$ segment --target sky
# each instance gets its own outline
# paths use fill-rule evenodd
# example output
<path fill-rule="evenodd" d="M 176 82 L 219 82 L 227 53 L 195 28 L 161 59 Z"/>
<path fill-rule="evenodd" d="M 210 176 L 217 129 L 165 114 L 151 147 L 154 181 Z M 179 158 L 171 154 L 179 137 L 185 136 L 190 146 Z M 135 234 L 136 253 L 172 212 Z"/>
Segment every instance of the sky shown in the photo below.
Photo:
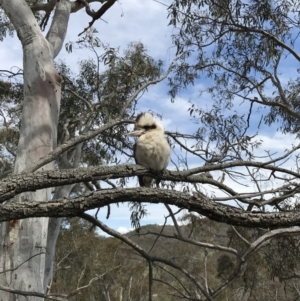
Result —
<path fill-rule="evenodd" d="M 98 36 L 103 43 L 107 43 L 114 48 L 120 47 L 120 52 L 127 48 L 128 44 L 132 42 L 142 42 L 148 50 L 149 55 L 164 62 L 165 66 L 169 66 L 175 55 L 175 49 L 172 43 L 171 35 L 175 32 L 174 28 L 168 25 L 166 6 L 152 0 L 129 0 L 127 1 L 118 1 L 107 11 L 102 20 L 97 20 L 94 25 L 98 32 Z M 140 112 L 151 110 L 163 115 L 162 123 L 167 131 L 178 131 L 189 134 L 194 132 L 198 125 L 191 123 L 188 110 L 190 106 L 190 101 L 197 101 L 199 106 L 204 108 L 211 105 L 208 94 L 199 95 L 199 91 L 206 87 L 206 82 L 203 80 L 196 83 L 175 99 L 173 104 L 167 94 L 166 81 L 150 87 L 140 100 L 137 107 Z M 16 36 L 13 38 L 7 37 L 0 45 L 0 57 L 5 59 L 0 61 L 0 69 L 9 69 L 13 66 L 22 67 L 22 49 L 20 43 Z M 121 232 L 126 232 L 131 228 L 130 215 L 127 204 L 121 204 L 112 207 L 110 218 L 106 221 L 106 207 L 100 210 L 98 217 L 109 226 Z M 273 130 L 263 129 L 258 138 L 262 140 L 263 145 L 262 149 L 267 149 L 273 152 L 284 152 L 286 146 L 296 142 L 293 135 L 283 135 Z M 65 42 L 76 41 L 80 32 L 86 27 L 91 19 L 83 10 L 72 14 Z M 147 205 L 148 215 L 142 220 L 140 224 L 164 224 L 164 218 L 168 213 L 162 204 L 156 205 Z M 64 47 L 56 59 L 65 61 L 76 72 L 78 68 L 79 59 L 92 57 L 86 50 L 75 50 L 69 55 Z M 129 186 L 137 186 L 137 179 L 132 179 Z M 199 166 L 199 162 L 191 161 L 191 167 Z M 236 185 L 232 180 L 226 179 L 228 185 Z M 163 4 L 171 5 L 172 0 L 164 0 Z M 292 66 L 287 66 L 287 71 L 291 73 Z M 91 8 L 98 9 L 97 5 L 93 4 Z M 220 173 L 215 176 L 220 176 Z"/>
<path fill-rule="evenodd" d="M 100 20 L 96 21 L 94 26 L 99 33 L 98 36 L 103 43 L 108 44 L 114 48 L 120 48 L 120 54 L 127 48 L 127 45 L 132 42 L 141 42 L 146 46 L 148 53 L 156 59 L 161 59 L 167 67 L 174 58 L 175 49 L 172 45 L 171 40 L 171 36 L 174 31 L 172 27 L 168 27 L 167 11 L 165 6 L 152 0 L 131 0 L 129 1 L 118 1 L 107 11 L 103 17 L 104 21 Z M 179 120 L 183 117 L 188 117 L 187 110 L 189 106 L 187 99 L 178 99 L 173 105 L 166 93 L 162 94 L 160 90 L 166 90 L 165 83 L 151 87 L 148 94 L 139 101 L 138 108 L 139 111 L 148 111 L 149 109 L 164 115 L 162 122 L 167 130 L 176 131 L 179 125 L 173 123 L 174 115 Z M 0 44 L 0 57 L 6 60 L 1 60 L 0 69 L 4 70 L 8 70 L 13 66 L 17 66 L 22 68 L 22 51 L 21 44 L 16 36 L 12 38 L 8 37 Z M 130 214 L 127 204 L 120 204 L 112 207 L 110 218 L 106 220 L 107 208 L 102 208 L 97 217 L 108 224 L 107 225 L 121 232 L 125 232 L 131 229 Z M 82 10 L 71 16 L 65 43 L 78 40 L 78 36 L 92 19 Z M 92 54 L 84 50 L 75 50 L 70 54 L 63 48 L 55 60 L 64 60 L 75 72 L 77 72 L 79 59 L 92 57 Z M 164 223 L 164 215 L 168 215 L 163 205 L 147 205 L 147 211 L 150 213 L 142 220 L 141 224 L 160 224 Z M 129 186 L 137 186 L 137 179 L 131 179 Z M 167 0 L 163 2 L 168 6 L 173 1 Z M 96 10 L 99 6 L 92 4 L 92 8 Z M 163 114 L 167 110 L 169 114 Z"/>

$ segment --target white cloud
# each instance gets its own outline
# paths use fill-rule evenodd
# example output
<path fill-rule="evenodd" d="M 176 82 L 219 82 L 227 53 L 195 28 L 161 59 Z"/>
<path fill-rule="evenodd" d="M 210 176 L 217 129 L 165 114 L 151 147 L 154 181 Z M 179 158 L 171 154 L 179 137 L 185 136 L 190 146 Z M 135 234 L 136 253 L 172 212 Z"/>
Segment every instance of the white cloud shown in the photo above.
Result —
<path fill-rule="evenodd" d="M 105 14 L 102 20 L 95 21 L 94 26 L 99 32 L 98 36 L 103 43 L 108 43 L 111 47 L 125 49 L 129 43 L 141 41 L 147 47 L 150 55 L 164 60 L 168 59 L 168 55 L 171 42 L 171 36 L 172 28 L 167 26 L 168 23 L 166 7 L 151 0 L 144 1 L 132 0 L 122 3 L 116 2 Z M 65 41 L 76 41 L 80 32 L 87 26 L 92 19 L 82 10 L 71 15 L 69 27 Z M 60 53 L 59 58 L 71 60 L 76 64 L 75 56 L 67 54 L 64 48 Z M 86 57 L 87 50 L 81 51 L 81 57 Z M 92 8 L 97 9 L 99 5 L 92 5 Z M 170 4 L 170 0 L 165 3 Z"/>
<path fill-rule="evenodd" d="M 134 229 L 130 228 L 129 229 L 125 227 L 119 227 L 117 230 L 119 233 L 124 234 L 133 230 Z"/>
<path fill-rule="evenodd" d="M 270 133 L 270 135 L 262 134 L 257 135 L 257 139 L 262 140 L 262 147 L 260 148 L 267 150 L 280 151 L 284 151 L 291 148 L 291 146 L 296 144 L 297 143 L 296 136 L 291 134 L 283 134 L 279 132 L 272 132 L 274 133 Z"/>
<path fill-rule="evenodd" d="M 144 43 L 148 50 L 150 55 L 165 62 L 165 69 L 174 57 L 174 50 L 171 46 L 171 35 L 173 31 L 172 27 L 168 27 L 167 12 L 165 6 L 151 0 L 130 0 L 116 3 L 102 18 L 109 23 L 100 20 L 96 21 L 95 27 L 99 32 L 98 36 L 103 43 L 107 43 L 116 48 L 125 49 L 130 42 L 137 41 Z M 191 118 L 188 111 L 191 105 L 188 101 L 195 102 L 204 109 L 209 109 L 212 104 L 210 96 L 206 93 L 199 95 L 199 90 L 205 90 L 206 84 L 205 80 L 199 80 L 185 91 L 171 103 L 170 98 L 167 93 L 166 81 L 150 87 L 140 100 L 138 106 L 138 110 L 143 111 L 152 110 L 163 115 L 162 123 L 167 131 L 178 131 L 189 134 L 194 133 L 199 126 L 190 122 Z M 258 135 L 257 138 L 263 141 L 262 149 L 255 153 L 266 156 L 265 150 L 283 152 L 295 142 L 295 137 L 291 135 L 282 135 L 272 128 L 266 128 L 263 134 Z M 120 202 L 119 206 L 111 206 L 111 216 L 106 220 L 107 208 L 101 208 L 98 218 L 109 226 L 123 233 L 131 229 L 129 206 Z M 22 49 L 21 44 L 16 36 L 12 38 L 7 38 L 1 43 L 0 54 L 1 59 L 0 69 L 9 69 L 13 66 L 22 66 Z M 78 40 L 78 35 L 87 26 L 91 19 L 83 10 L 71 15 L 70 22 L 65 42 Z M 163 205 L 146 204 L 149 215 L 142 219 L 141 224 L 163 224 L 168 213 Z M 83 58 L 87 59 L 91 54 L 86 50 L 75 50 L 70 54 L 63 48 L 57 59 L 62 59 L 76 71 L 78 61 Z M 225 182 L 228 186 L 243 192 L 253 190 L 254 184 L 248 183 L 249 187 L 238 185 L 227 176 Z M 203 164 L 200 159 L 194 158 L 190 162 L 190 167 L 196 167 Z M 137 186 L 137 179 L 131 178 L 128 188 Z M 247 112 L 248 106 L 243 105 L 238 108 L 238 113 Z M 170 5 L 173 0 L 165 0 L 165 4 Z M 180 153 L 185 154 L 179 147 L 175 149 Z M 216 177 L 220 176 L 222 172 L 215 172 Z M 193 143 L 188 141 L 189 146 Z M 92 4 L 93 9 L 97 7 Z M 219 191 L 215 192 L 224 195 Z"/>

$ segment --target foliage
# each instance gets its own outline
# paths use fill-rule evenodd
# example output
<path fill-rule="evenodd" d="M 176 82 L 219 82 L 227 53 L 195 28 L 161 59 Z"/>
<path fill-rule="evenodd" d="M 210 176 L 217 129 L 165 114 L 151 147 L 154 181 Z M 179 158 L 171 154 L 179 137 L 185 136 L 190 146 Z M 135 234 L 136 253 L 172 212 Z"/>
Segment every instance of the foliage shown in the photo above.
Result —
<path fill-rule="evenodd" d="M 298 62 L 300 58 L 295 49 L 298 43 L 299 17 L 299 3 L 295 1 L 243 1 L 239 0 L 219 1 L 196 1 L 174 1 L 169 8 L 170 24 L 179 27 L 178 34 L 174 34 L 173 38 L 178 52 L 184 52 L 181 63 L 177 70 L 176 76 L 170 83 L 172 88 L 171 93 L 173 98 L 176 94 L 179 87 L 186 86 L 201 77 L 210 79 L 211 85 L 206 89 L 211 95 L 218 107 L 230 110 L 234 104 L 242 102 L 251 109 L 253 105 L 263 113 L 265 123 L 270 125 L 275 123 L 284 133 L 298 133 L 299 115 L 297 96 L 299 78 L 295 69 L 294 78 L 286 83 L 282 80 L 281 71 L 287 61 L 289 65 Z"/>
<path fill-rule="evenodd" d="M 51 26 L 45 39 L 38 31 L 28 33 L 39 37 L 38 55 L 32 58 L 35 71 L 1 70 L 0 91 L 1 100 L 0 151 L 0 169 L 4 178 L 18 163 L 25 148 L 39 140 L 40 146 L 28 150 L 29 159 L 21 157 L 24 165 L 33 160 L 28 172 L 16 169 L 19 174 L 5 178 L 1 183 L 1 237 L 6 237 L 1 246 L 4 268 L 0 272 L 0 290 L 11 292 L 6 278 L 13 279 L 14 268 L 26 272 L 35 265 L 36 254 L 31 249 L 46 248 L 45 263 L 52 260 L 56 234 L 53 224 L 60 226 L 58 216 L 76 216 L 62 223 L 54 267 L 55 273 L 49 290 L 33 292 L 24 287 L 25 280 L 12 292 L 26 297 L 44 293 L 59 298 L 82 300 L 201 300 L 283 300 L 292 301 L 300 297 L 299 268 L 299 143 L 284 146 L 279 153 L 274 153 L 264 146 L 261 128 L 273 127 L 281 134 L 299 136 L 299 75 L 294 66 L 300 61 L 298 52 L 299 6 L 298 1 L 174 0 L 169 9 L 170 25 L 175 27 L 173 40 L 178 56 L 164 73 L 163 63 L 150 57 L 143 43 L 131 43 L 123 55 L 96 37 L 96 30 L 90 27 L 116 0 L 104 1 L 97 12 L 90 10 L 89 1 L 29 1 L 23 3 L 33 20 L 37 19 L 43 31 L 54 10 L 53 24 L 62 26 L 65 12 L 71 13 L 84 8 L 92 20 L 78 41 L 66 43 L 67 52 L 73 53 L 79 48 L 93 53 L 94 58 L 80 60 L 77 73 L 64 62 L 54 62 L 54 57 L 60 50 L 67 25 L 59 30 Z M 136 112 L 138 101 L 149 86 L 168 77 L 172 101 L 193 84 L 200 101 L 191 99 L 189 113 L 194 132 L 167 132 L 172 143 L 172 170 L 156 174 L 144 167 L 133 165 L 120 165 L 132 159 L 132 142 L 124 135 Z M 107 206 L 107 218 L 110 218 L 111 204 L 130 203 L 132 226 L 140 230 L 123 235 L 110 228 L 95 215 L 87 214 L 85 210 Z M 147 213 L 146 202 L 163 204 L 168 213 L 164 226 L 153 225 L 142 228 L 140 221 Z M 166 180 L 163 189 L 127 188 L 128 177 L 147 174 Z M 29 107 L 34 110 L 41 103 L 50 112 L 48 121 L 36 118 L 40 123 L 33 126 L 24 114 Z M 45 223 L 43 237 L 45 244 L 40 246 L 27 232 L 39 231 L 30 218 L 51 216 Z M 13 32 L 7 16 L 17 23 L 12 16 L 0 10 L 0 40 Z M 12 252 L 17 235 L 31 243 Z M 112 238 L 100 237 L 95 229 L 96 225 Z M 287 64 L 293 67 L 290 75 L 282 74 Z M 23 40 L 24 49 L 37 38 Z M 53 268 L 50 263 L 45 270 L 45 274 Z M 62 98 L 55 96 L 60 87 Z M 2 6 L 10 9 L 10 5 L 2 1 Z M 18 30 L 18 36 L 22 38 L 24 31 Z M 40 51 L 42 43 L 49 46 Z M 29 127 L 22 132 L 25 121 Z M 24 50 L 25 66 L 28 53 Z"/>
<path fill-rule="evenodd" d="M 13 27 L 9 19 L 0 7 L 0 41 L 4 41 L 3 40 L 7 35 L 12 36 L 13 34 Z"/>
<path fill-rule="evenodd" d="M 59 236 L 56 259 L 56 272 L 51 288 L 51 292 L 69 292 L 86 284 L 97 275 L 103 275 L 90 286 L 82 290 L 80 295 L 75 296 L 77 301 L 96 298 L 103 295 L 103 300 L 117 301 L 121 298 L 131 298 L 135 300 L 143 300 L 147 295 L 147 265 L 144 259 L 139 256 L 124 244 L 115 238 L 99 236 L 84 220 L 73 218 L 64 222 Z M 175 230 L 174 226 L 147 225 L 140 228 L 139 235 L 134 231 L 125 235 L 145 249 L 150 249 L 154 255 L 163 258 L 169 258 L 188 269 L 191 274 L 200 277 L 204 276 L 203 272 L 206 268 L 209 276 L 209 283 L 213 287 L 221 282 L 219 278 L 226 280 L 234 268 L 236 262 L 233 256 L 206 249 L 201 250 L 193 245 L 177 241 L 171 238 Z M 285 282 L 280 282 L 269 272 L 278 265 L 270 258 L 296 261 L 289 256 L 281 256 L 276 252 L 292 252 L 293 247 L 285 247 L 274 251 L 274 244 L 283 240 L 289 240 L 288 236 L 281 239 L 275 240 L 264 248 L 249 261 L 244 275 L 230 285 L 225 294 L 215 300 L 223 300 L 226 296 L 232 300 L 274 300 L 275 294 L 283 300 L 292 300 L 298 295 L 293 287 L 294 280 L 285 279 Z M 174 287 L 180 291 L 184 289 L 188 291 L 193 290 L 193 285 L 187 281 L 181 273 L 163 264 L 154 264 L 154 288 L 159 300 L 182 300 L 181 296 L 174 293 Z M 212 236 L 214 244 L 223 244 L 224 237 L 228 242 L 228 236 L 222 236 L 218 230 L 220 226 L 228 229 L 228 235 L 233 237 L 229 245 L 242 249 L 246 247 L 236 235 L 230 234 L 229 227 L 212 222 L 207 219 L 202 219 L 199 231 L 193 232 L 193 240 L 211 241 Z M 256 231 L 243 228 L 238 228 L 239 232 L 249 238 L 257 235 Z M 182 232 L 189 233 L 193 224 L 189 223 L 180 227 Z M 284 270 L 292 270 L 289 265 L 284 264 L 280 267 Z M 159 233 L 163 236 L 158 239 L 154 233 Z M 169 234 L 171 237 L 162 237 Z"/>

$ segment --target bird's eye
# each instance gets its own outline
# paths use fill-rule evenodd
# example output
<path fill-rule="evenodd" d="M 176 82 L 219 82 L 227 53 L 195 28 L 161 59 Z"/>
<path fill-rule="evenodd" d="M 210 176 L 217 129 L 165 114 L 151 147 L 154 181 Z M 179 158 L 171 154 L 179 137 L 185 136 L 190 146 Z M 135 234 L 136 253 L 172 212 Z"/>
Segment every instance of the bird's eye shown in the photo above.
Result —
<path fill-rule="evenodd" d="M 146 125 L 142 127 L 147 131 L 153 129 L 157 128 L 156 127 L 156 125 L 154 124 L 150 125 Z"/>

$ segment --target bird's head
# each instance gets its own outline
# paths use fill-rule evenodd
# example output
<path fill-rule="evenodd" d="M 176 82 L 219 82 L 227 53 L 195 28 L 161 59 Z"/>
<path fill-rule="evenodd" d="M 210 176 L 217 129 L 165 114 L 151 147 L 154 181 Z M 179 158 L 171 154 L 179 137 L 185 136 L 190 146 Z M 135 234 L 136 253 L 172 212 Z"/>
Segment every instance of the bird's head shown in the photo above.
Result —
<path fill-rule="evenodd" d="M 138 137 L 148 131 L 159 131 L 164 132 L 164 128 L 163 127 L 152 115 L 152 114 L 145 112 L 147 113 L 142 113 L 137 116 L 135 123 L 134 131 L 131 132 L 126 135 L 131 136 L 133 136 Z"/>

